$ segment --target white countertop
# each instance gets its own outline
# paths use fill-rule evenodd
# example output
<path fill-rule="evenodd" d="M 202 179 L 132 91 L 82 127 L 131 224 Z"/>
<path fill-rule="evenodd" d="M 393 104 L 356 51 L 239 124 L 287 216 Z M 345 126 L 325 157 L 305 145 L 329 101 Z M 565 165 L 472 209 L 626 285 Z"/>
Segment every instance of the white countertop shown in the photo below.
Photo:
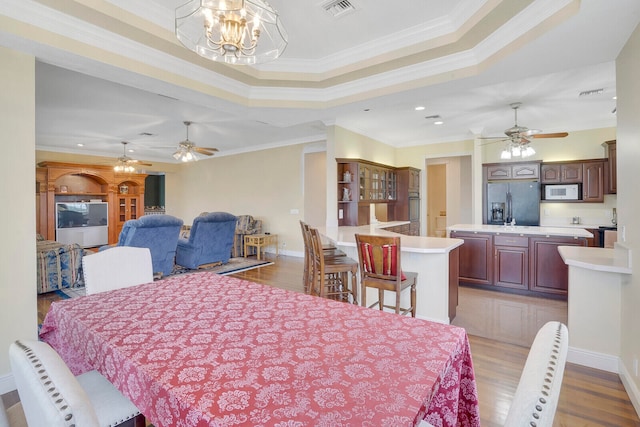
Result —
<path fill-rule="evenodd" d="M 384 230 L 384 228 L 409 223 L 406 221 L 394 221 L 361 226 L 322 227 L 318 227 L 318 232 L 333 242 L 338 245 L 349 246 L 355 247 L 355 234 L 380 235 L 388 235 L 397 236 L 397 233 Z M 401 245 L 402 251 L 421 253 L 447 253 L 465 242 L 461 239 L 442 238 L 432 237 L 401 235 Z"/>
<path fill-rule="evenodd" d="M 625 274 L 632 274 L 630 254 L 629 250 L 622 248 L 618 248 L 612 249 L 608 248 L 569 246 L 559 246 L 558 250 L 565 264 L 572 266 L 579 267 L 591 270 Z"/>
<path fill-rule="evenodd" d="M 584 229 L 575 227 L 562 227 L 540 226 L 509 226 L 480 224 L 458 224 L 447 227 L 447 231 L 481 232 L 483 233 L 506 234 L 533 235 L 540 236 L 547 236 L 587 238 L 593 237 L 593 234 Z"/>

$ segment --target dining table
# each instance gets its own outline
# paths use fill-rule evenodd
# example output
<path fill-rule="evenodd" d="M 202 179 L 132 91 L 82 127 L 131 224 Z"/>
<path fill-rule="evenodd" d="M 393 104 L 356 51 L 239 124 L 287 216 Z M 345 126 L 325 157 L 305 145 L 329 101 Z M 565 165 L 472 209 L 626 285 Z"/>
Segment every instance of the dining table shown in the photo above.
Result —
<path fill-rule="evenodd" d="M 74 374 L 96 369 L 134 403 L 155 427 L 182 426 L 415 426 L 423 419 L 435 426 L 480 426 L 478 395 L 468 337 L 463 328 L 363 307 L 208 272 L 197 272 L 173 276 L 145 284 L 53 302 L 40 330 L 40 339 L 48 343 L 58 352 Z"/>

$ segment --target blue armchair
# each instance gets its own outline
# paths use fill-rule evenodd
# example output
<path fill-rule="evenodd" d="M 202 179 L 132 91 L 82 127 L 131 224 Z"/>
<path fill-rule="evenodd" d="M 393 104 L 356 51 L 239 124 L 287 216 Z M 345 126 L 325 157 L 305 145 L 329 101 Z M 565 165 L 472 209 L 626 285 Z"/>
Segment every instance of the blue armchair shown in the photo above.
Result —
<path fill-rule="evenodd" d="M 187 268 L 194 269 L 204 264 L 215 263 L 219 262 L 223 264 L 228 262 L 233 244 L 237 217 L 231 214 L 224 212 L 214 212 L 210 213 L 204 213 L 194 219 L 189 235 L 188 239 L 179 238 L 176 256 L 176 264 Z"/>
<path fill-rule="evenodd" d="M 116 246 L 128 246 L 149 248 L 151 253 L 153 272 L 169 275 L 173 269 L 179 235 L 183 222 L 181 219 L 168 215 L 147 215 L 135 220 L 130 220 L 125 223 L 121 232 Z M 107 246 L 99 249 L 101 250 L 110 248 Z"/>

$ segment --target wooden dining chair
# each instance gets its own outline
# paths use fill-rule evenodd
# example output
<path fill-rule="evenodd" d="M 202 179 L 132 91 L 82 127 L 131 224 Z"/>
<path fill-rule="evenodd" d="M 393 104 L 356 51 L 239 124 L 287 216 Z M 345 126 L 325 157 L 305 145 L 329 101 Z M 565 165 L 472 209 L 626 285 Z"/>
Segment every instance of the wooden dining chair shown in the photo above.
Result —
<path fill-rule="evenodd" d="M 152 258 L 148 248 L 117 246 L 93 254 L 84 256 L 82 261 L 85 286 L 87 295 L 152 282 L 153 276 Z"/>
<path fill-rule="evenodd" d="M 303 283 L 303 287 L 306 294 L 310 293 L 311 285 L 314 276 L 313 269 L 313 259 L 311 237 L 308 224 L 302 221 L 300 221 L 302 236 L 303 236 L 304 250 L 304 260 Z M 346 256 L 346 253 L 338 249 L 334 245 L 323 243 L 322 248 L 325 259 L 331 259 L 337 257 L 342 257 Z"/>
<path fill-rule="evenodd" d="M 311 248 L 311 281 L 309 289 L 309 293 L 320 297 L 338 300 L 358 304 L 357 285 L 357 280 L 358 262 L 346 256 L 326 257 L 322 247 L 322 242 L 321 237 L 317 229 L 309 227 L 309 236 Z"/>
<path fill-rule="evenodd" d="M 46 343 L 38 341 L 16 341 L 10 345 L 9 352 L 10 364 L 28 425 L 33 426 L 64 427 L 74 426 L 83 427 L 103 427 L 120 425 L 126 422 L 132 422 L 135 427 L 145 427 L 145 420 L 136 406 L 123 395 L 104 377 L 96 371 L 89 371 L 78 376 L 74 376 L 57 352 Z"/>
<path fill-rule="evenodd" d="M 355 234 L 356 243 L 359 259 L 362 306 L 367 306 L 366 299 L 366 289 L 370 287 L 378 289 L 378 300 L 367 307 L 371 308 L 377 305 L 381 311 L 385 308 L 393 309 L 396 314 L 410 314 L 414 318 L 416 313 L 416 293 L 417 273 L 409 272 L 403 272 L 401 268 L 401 245 L 399 236 L 384 236 Z M 410 289 L 410 307 L 401 308 L 401 294 L 405 289 Z M 395 305 L 384 304 L 385 291 L 395 292 Z"/>

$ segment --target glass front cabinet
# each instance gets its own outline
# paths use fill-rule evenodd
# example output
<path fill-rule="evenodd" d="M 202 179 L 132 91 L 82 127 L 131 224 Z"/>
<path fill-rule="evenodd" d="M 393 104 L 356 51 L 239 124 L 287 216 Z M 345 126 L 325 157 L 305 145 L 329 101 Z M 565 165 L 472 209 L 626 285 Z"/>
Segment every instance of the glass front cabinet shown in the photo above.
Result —
<path fill-rule="evenodd" d="M 352 226 L 369 225 L 371 210 L 374 206 L 377 214 L 386 212 L 386 218 L 377 218 L 382 221 L 391 221 L 406 220 L 410 218 L 403 218 L 404 214 L 397 215 L 396 203 L 400 192 L 397 168 L 358 159 L 337 159 L 337 176 L 338 222 L 339 226 Z"/>

